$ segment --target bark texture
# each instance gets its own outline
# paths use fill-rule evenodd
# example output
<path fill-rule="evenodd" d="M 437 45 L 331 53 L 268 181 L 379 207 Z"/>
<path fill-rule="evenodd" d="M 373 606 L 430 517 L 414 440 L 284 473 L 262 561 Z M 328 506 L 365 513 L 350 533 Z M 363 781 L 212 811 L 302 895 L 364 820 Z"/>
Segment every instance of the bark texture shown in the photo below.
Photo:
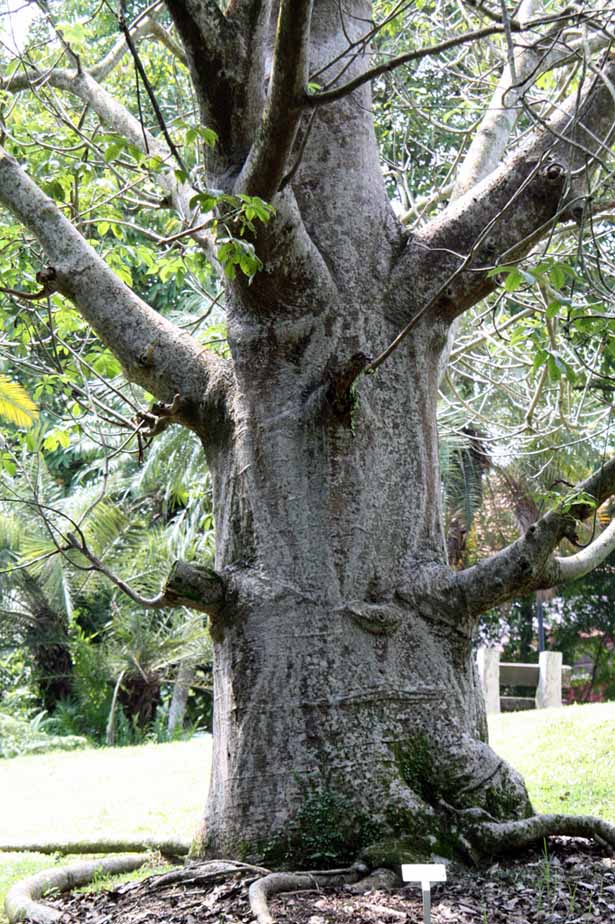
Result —
<path fill-rule="evenodd" d="M 611 61 L 580 103 L 576 97 L 511 160 L 492 171 L 414 235 L 402 228 L 386 197 L 372 121 L 369 83 L 360 79 L 370 65 L 367 47 L 361 40 L 372 11 L 367 0 L 266 3 L 262 0 L 234 0 L 224 15 L 213 0 L 166 0 L 184 46 L 202 116 L 221 135 L 207 180 L 229 193 L 259 195 L 272 201 L 276 214 L 252 239 L 264 269 L 253 278 L 227 281 L 229 361 L 219 360 L 160 317 L 117 280 L 50 201 L 9 157 L 0 158 L 0 199 L 37 235 L 55 271 L 59 291 L 68 296 L 121 360 L 128 375 L 166 402 L 179 396 L 176 419 L 201 435 L 212 474 L 217 534 L 215 571 L 176 568 L 162 597 L 209 612 L 214 651 L 214 759 L 206 820 L 193 852 L 295 864 L 365 858 L 372 867 L 428 855 L 472 853 L 454 814 L 478 808 L 496 822 L 518 822 L 532 813 L 523 781 L 488 748 L 483 704 L 471 643 L 480 611 L 516 593 L 550 585 L 563 568 L 551 557 L 558 544 L 592 508 L 582 504 L 541 518 L 510 548 L 461 574 L 448 567 L 441 512 L 436 421 L 439 364 L 452 321 L 498 285 L 488 267 L 522 257 L 567 209 L 582 200 L 585 171 L 610 139 L 615 108 L 610 89 L 615 69 Z M 304 88 L 308 73 L 325 85 L 357 87 L 311 107 Z M 582 488 L 598 498 L 615 490 L 613 463 Z M 403 341 L 373 375 L 361 374 L 402 332 Z M 97 97 L 97 89 L 84 75 L 72 89 Z"/>

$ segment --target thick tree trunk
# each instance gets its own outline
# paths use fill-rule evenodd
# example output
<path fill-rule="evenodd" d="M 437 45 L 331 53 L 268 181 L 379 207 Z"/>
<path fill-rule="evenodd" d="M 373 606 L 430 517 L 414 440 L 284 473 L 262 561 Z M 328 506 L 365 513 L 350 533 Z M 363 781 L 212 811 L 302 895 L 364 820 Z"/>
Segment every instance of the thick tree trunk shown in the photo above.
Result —
<path fill-rule="evenodd" d="M 614 65 L 608 60 L 580 103 L 576 92 L 519 153 L 412 235 L 400 226 L 385 195 L 366 81 L 351 93 L 339 86 L 366 72 L 372 4 L 364 0 L 232 0 L 223 13 L 215 0 L 166 0 L 182 41 L 204 123 L 219 133 L 214 156 L 207 157 L 207 186 L 237 196 L 259 196 L 272 203 L 276 212 L 250 239 L 263 267 L 252 279 L 226 280 L 230 361 L 219 359 L 135 297 L 10 157 L 0 155 L 0 198 L 42 243 L 57 291 L 68 297 L 119 358 L 128 376 L 162 400 L 165 422 L 179 422 L 202 435 L 212 475 L 217 534 L 216 574 L 179 563 L 158 598 L 131 598 L 154 609 L 178 602 L 210 613 L 214 650 L 214 762 L 206 823 L 194 852 L 323 866 L 364 853 L 373 863 L 468 849 L 454 819 L 520 819 L 532 811 L 522 781 L 487 747 L 485 717 L 470 644 L 480 609 L 585 572 L 613 547 L 603 542 L 564 560 L 551 557 L 560 540 L 593 511 L 587 493 L 599 503 L 615 490 L 615 459 L 585 481 L 569 510 L 546 513 L 511 547 L 460 573 L 448 567 L 443 533 L 436 428 L 438 369 L 452 321 L 498 285 L 488 268 L 521 259 L 557 219 L 576 214 L 587 192 L 588 163 L 612 138 Z M 96 101 L 95 111 L 116 127 L 119 115 L 94 85 L 80 77 L 74 91 Z M 376 375 L 356 377 L 369 356 L 381 358 Z M 309 77 L 336 97 L 305 92 Z M 169 190 L 180 205 L 185 198 L 173 180 Z M 496 827 L 492 844 L 509 835 Z"/>
<path fill-rule="evenodd" d="M 353 858 L 369 847 L 372 861 L 461 852 L 440 801 L 458 808 L 481 806 L 497 818 L 521 818 L 531 810 L 523 782 L 487 747 L 484 709 L 472 651 L 475 616 L 439 589 L 448 569 L 442 521 L 436 421 L 438 365 L 450 322 L 445 313 L 417 319 L 411 335 L 374 376 L 362 376 L 351 395 L 338 387 L 353 356 L 384 351 L 411 316 L 434 295 L 434 266 L 420 262 L 427 250 L 450 247 L 437 230 L 425 245 L 411 241 L 399 226 L 385 194 L 371 119 L 369 89 L 365 88 L 317 112 L 293 184 L 276 197 L 277 219 L 256 241 L 266 269 L 248 287 L 237 282 L 229 294 L 229 340 L 235 377 L 230 419 L 207 428 L 206 445 L 213 480 L 217 535 L 216 567 L 228 586 L 225 605 L 211 621 L 214 644 L 214 759 L 206 819 L 194 853 L 315 866 Z M 347 46 L 336 3 L 323 1 L 315 6 L 311 42 L 313 72 Z M 318 256 L 306 246 L 286 252 L 285 224 L 300 223 Z M 360 37 L 370 5 L 357 3 L 346 25 Z M 417 273 L 398 271 L 413 246 L 417 254 Z M 344 76 L 346 80 L 367 65 L 359 53 Z"/>
<path fill-rule="evenodd" d="M 304 328 L 303 340 L 272 338 L 270 326 L 235 323 L 232 342 L 240 341 L 235 428 L 210 455 L 216 494 L 219 569 L 224 571 L 230 588 L 225 609 L 211 622 L 214 639 L 214 766 L 204 837 L 198 852 L 310 864 L 351 858 L 370 845 L 375 859 L 449 852 L 455 848 L 441 816 L 441 798 L 457 807 L 482 806 L 496 817 L 519 817 L 530 809 L 522 782 L 487 748 L 485 719 L 471 645 L 474 622 L 462 609 L 437 598 L 437 580 L 445 566 L 435 425 L 436 377 L 443 333 L 419 327 L 410 342 L 376 376 L 361 380 L 353 406 L 339 409 L 310 386 L 317 358 L 329 357 L 336 316 L 355 319 L 336 334 L 340 355 L 348 355 L 360 345 L 353 331 L 368 328 L 371 342 L 380 346 L 391 333 L 385 318 L 390 307 L 357 267 L 357 286 L 343 297 L 351 300 L 328 314 L 329 333 L 317 319 Z"/>

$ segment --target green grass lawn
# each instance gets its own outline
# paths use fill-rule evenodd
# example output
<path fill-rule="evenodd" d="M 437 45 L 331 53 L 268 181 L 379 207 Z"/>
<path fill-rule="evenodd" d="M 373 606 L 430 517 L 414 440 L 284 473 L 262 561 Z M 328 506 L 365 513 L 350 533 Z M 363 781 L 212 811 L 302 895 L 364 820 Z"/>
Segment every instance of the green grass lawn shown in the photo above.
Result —
<path fill-rule="evenodd" d="M 157 838 L 190 838 L 202 811 L 209 776 L 210 738 L 201 738 L 188 742 L 117 749 L 102 749 L 24 757 L 0 762 L 0 840 L 50 840 L 145 835 Z M 615 702 L 496 716 L 489 721 L 493 748 L 524 774 L 536 811 L 595 814 L 615 823 Z M 0 856 L 0 909 L 7 889 L 14 880 L 65 860 L 36 854 L 4 854 Z M 6 922 L 0 911 L 0 924 Z"/>
<path fill-rule="evenodd" d="M 492 716 L 489 723 L 491 744 L 496 751 L 524 775 L 536 812 L 565 812 L 575 814 L 593 814 L 615 824 L 615 702 Z"/>
<path fill-rule="evenodd" d="M 0 841 L 76 840 L 82 838 L 148 836 L 158 839 L 175 838 L 190 839 L 202 813 L 209 779 L 210 759 L 210 737 L 184 742 L 115 749 L 96 749 L 29 756 L 0 761 Z M 31 853 L 19 854 L 0 854 L 0 924 L 7 924 L 3 913 L 4 895 L 14 881 L 45 868 L 74 860 Z"/>

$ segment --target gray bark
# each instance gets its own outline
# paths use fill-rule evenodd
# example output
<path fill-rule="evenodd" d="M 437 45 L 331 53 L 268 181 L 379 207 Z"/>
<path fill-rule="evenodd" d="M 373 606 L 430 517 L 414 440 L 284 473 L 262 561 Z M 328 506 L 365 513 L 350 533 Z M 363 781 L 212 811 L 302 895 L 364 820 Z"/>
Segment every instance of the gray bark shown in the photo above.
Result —
<path fill-rule="evenodd" d="M 540 519 L 518 543 L 465 573 L 457 574 L 447 564 L 441 512 L 436 423 L 438 367 L 451 322 L 498 284 L 485 270 L 502 259 L 521 258 L 583 192 L 567 178 L 608 143 L 615 109 L 607 83 L 597 80 L 579 114 L 574 104 L 517 155 L 412 237 L 398 223 L 385 194 L 366 84 L 305 116 L 298 91 L 308 72 L 324 70 L 323 82 L 338 73 L 326 65 L 339 55 L 346 83 L 368 70 L 368 54 L 358 45 L 349 61 L 346 41 L 361 38 L 372 11 L 367 0 L 347 0 L 342 24 L 338 0 L 299 3 L 295 30 L 290 3 L 281 2 L 274 47 L 269 3 L 235 0 L 225 17 L 213 1 L 167 0 L 188 59 L 201 111 L 222 139 L 211 172 L 213 186 L 272 198 L 277 214 L 253 241 L 265 268 L 249 284 L 240 278 L 227 284 L 230 361 L 218 360 L 151 310 L 112 275 L 60 213 L 9 158 L 0 159 L 0 198 L 39 239 L 56 273 L 57 283 L 120 358 L 128 375 L 165 401 L 182 396 L 176 419 L 201 434 L 212 475 L 217 535 L 215 573 L 175 574 L 165 594 L 209 612 L 214 649 L 214 768 L 205 822 L 196 853 L 309 862 L 315 851 L 343 860 L 363 853 L 372 865 L 429 854 L 464 852 L 441 801 L 458 810 L 480 807 L 497 820 L 517 820 L 532 812 L 522 780 L 488 748 L 483 703 L 472 651 L 472 637 L 480 610 L 523 589 L 547 586 L 560 567 L 551 557 L 558 543 L 590 509 L 583 505 Z M 356 375 L 403 330 L 406 338 L 373 376 Z M 615 490 L 613 465 L 584 487 L 597 495 Z M 273 68 L 268 103 L 264 88 L 270 60 Z"/>

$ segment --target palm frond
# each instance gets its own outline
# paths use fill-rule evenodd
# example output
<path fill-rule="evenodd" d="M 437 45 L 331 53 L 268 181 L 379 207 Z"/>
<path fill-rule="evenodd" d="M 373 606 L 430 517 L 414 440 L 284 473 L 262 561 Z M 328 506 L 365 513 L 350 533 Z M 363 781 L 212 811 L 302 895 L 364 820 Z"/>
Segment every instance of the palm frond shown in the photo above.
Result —
<path fill-rule="evenodd" d="M 39 417 L 38 408 L 21 385 L 4 374 L 0 374 L 0 416 L 20 427 L 29 428 Z"/>

